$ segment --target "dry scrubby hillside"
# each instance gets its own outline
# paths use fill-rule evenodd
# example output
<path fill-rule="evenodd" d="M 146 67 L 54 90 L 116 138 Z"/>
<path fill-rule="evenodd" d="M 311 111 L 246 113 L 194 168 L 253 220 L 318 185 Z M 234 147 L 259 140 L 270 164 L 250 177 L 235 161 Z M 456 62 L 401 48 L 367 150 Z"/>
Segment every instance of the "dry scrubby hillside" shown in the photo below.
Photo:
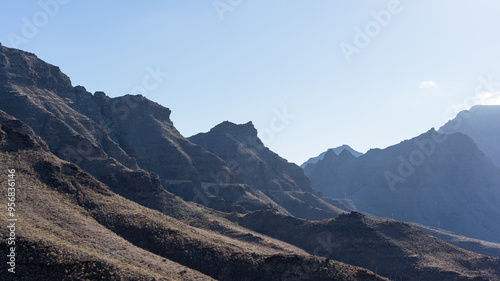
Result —
<path fill-rule="evenodd" d="M 59 159 L 47 150 L 46 145 L 2 123 L 0 130 L 0 170 L 15 168 L 18 182 L 18 215 L 20 219 L 17 231 L 18 247 L 17 274 L 15 279 L 42 280 L 86 279 L 97 280 L 211 280 L 210 276 L 218 280 L 278 280 L 285 274 L 305 280 L 312 278 L 316 280 L 384 280 L 367 270 L 309 255 L 297 248 L 282 242 L 274 240 L 233 225 L 219 218 L 205 214 L 206 220 L 198 222 L 208 228 L 212 221 L 223 231 L 232 230 L 232 236 L 240 236 L 241 240 L 201 228 L 192 227 L 177 219 L 139 205 L 113 193 L 109 188 L 75 165 Z M 1 249 L 1 261 L 5 263 L 7 244 L 2 238 Z M 2 270 L 0 277 L 4 280 L 11 280 L 8 272 Z M 2 212 L 0 219 L 6 221 L 6 214 Z M 2 196 L 2 205 L 7 202 Z M 2 237 L 7 236 L 3 228 Z"/>

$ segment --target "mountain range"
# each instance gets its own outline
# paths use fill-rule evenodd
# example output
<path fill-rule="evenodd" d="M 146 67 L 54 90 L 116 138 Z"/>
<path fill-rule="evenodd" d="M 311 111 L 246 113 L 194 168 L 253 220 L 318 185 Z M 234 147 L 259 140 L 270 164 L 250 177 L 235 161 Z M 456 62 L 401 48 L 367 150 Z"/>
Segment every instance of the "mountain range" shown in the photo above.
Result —
<path fill-rule="evenodd" d="M 298 166 L 284 159 L 264 146 L 251 123 L 239 125 L 225 121 L 208 132 L 186 138 L 179 133 L 170 118 L 170 110 L 142 96 L 109 97 L 103 92 L 90 93 L 82 86 L 72 86 L 70 79 L 57 67 L 44 62 L 31 53 L 0 46 L 0 166 L 3 171 L 14 169 L 18 185 L 16 214 L 20 218 L 16 226 L 16 275 L 4 270 L 0 271 L 0 280 L 396 280 L 500 280 L 500 259 L 460 249 L 401 222 L 372 219 L 350 210 L 349 200 L 327 198 Z M 0 247 L 0 262 L 5 265 L 9 252 L 6 229 L 2 227 Z M 332 158 L 362 159 L 371 152 L 356 158 L 345 149 L 340 155 L 328 153 L 316 165 Z M 481 164 L 476 170 L 489 168 L 490 161 Z M 472 150 L 471 155 L 478 161 L 484 158 Z M 7 212 L 0 212 L 0 219 L 7 222 Z M 0 204 L 7 204 L 7 197 L 1 196 Z M 485 182 L 490 174 L 479 174 Z M 460 144 L 467 144 L 468 139 L 461 137 Z"/>
<path fill-rule="evenodd" d="M 313 185 L 329 197 L 341 199 L 349 203 L 350 208 L 376 216 L 389 218 L 441 228 L 469 237 L 500 243 L 500 170 L 468 135 L 457 133 L 447 135 L 441 134 L 432 129 L 424 134 L 385 149 L 373 149 L 357 158 L 345 150 L 339 156 L 332 152 L 327 152 L 323 160 L 307 165 L 304 170 L 311 180 Z"/>
<path fill-rule="evenodd" d="M 72 87 L 70 79 L 57 68 L 42 61 L 32 54 L 2 47 L 0 56 L 2 67 L 0 74 L 1 89 L 3 93 L 0 97 L 0 109 L 24 122 L 46 142 L 52 152 L 62 159 L 75 163 L 120 194 L 136 200 L 133 185 L 146 182 L 155 187 L 161 186 L 185 199 L 206 205 L 219 210 L 240 212 L 272 208 L 287 214 L 291 211 L 297 216 L 312 219 L 330 218 L 343 212 L 315 196 L 309 180 L 299 167 L 286 161 L 274 153 L 270 153 L 264 162 L 254 163 L 260 165 L 285 167 L 294 178 L 273 176 L 265 178 L 260 182 L 248 181 L 244 174 L 238 175 L 227 166 L 235 161 L 242 163 L 241 159 L 224 159 L 183 137 L 176 129 L 170 119 L 171 110 L 140 96 L 107 97 L 104 92 L 88 93 L 83 86 Z M 272 190 L 280 202 L 276 202 L 263 193 L 264 185 L 272 186 L 275 181 L 280 181 Z M 256 137 L 256 131 L 251 124 L 253 131 L 247 136 L 258 145 L 250 148 L 262 150 L 266 149 Z M 234 154 L 245 160 L 245 154 Z M 252 184 L 260 184 L 256 189 Z M 238 176 L 245 180 L 238 181 Z M 279 191 L 286 191 L 277 196 Z M 291 191 L 297 195 L 291 196 Z"/>

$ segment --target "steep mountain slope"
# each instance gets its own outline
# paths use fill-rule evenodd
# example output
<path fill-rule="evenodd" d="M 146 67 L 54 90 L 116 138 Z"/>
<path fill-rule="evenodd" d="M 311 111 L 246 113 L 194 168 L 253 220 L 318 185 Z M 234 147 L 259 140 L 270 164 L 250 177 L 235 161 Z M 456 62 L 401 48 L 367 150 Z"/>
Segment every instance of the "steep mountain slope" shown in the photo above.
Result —
<path fill-rule="evenodd" d="M 494 161 L 499 168 L 500 166 L 500 105 L 476 105 L 469 110 L 460 112 L 457 117 L 447 123 L 439 129 L 439 132 L 445 134 L 452 134 L 458 132 L 463 133 L 471 137 L 481 150 Z"/>
<path fill-rule="evenodd" d="M 101 92 L 91 95 L 82 86 L 72 87 L 69 78 L 56 67 L 42 61 L 32 54 L 0 46 L 0 85 L 2 91 L 1 100 L 2 110 L 28 124 L 38 135 L 44 139 L 55 154 L 85 167 L 94 165 L 96 161 L 108 161 L 112 158 L 130 169 L 144 168 L 149 171 L 158 173 L 162 179 L 171 180 L 202 181 L 213 181 L 208 174 L 212 172 L 216 173 L 228 170 L 220 159 L 188 141 L 177 132 L 169 118 L 170 110 L 139 96 L 127 96 L 116 98 L 109 98 Z"/>
<path fill-rule="evenodd" d="M 331 148 L 326 151 L 315 157 L 310 158 L 300 166 L 304 169 L 308 164 L 312 164 L 316 163 L 320 160 L 322 160 L 328 151 L 332 151 L 339 155 L 345 150 L 346 150 L 352 154 L 353 156 L 358 157 L 362 155 L 364 153 L 361 153 L 351 148 L 351 147 L 347 145 L 343 145 L 336 148 Z"/>
<path fill-rule="evenodd" d="M 48 150 L 46 144 L 1 122 L 0 127 L 0 169 L 5 170 L 15 169 L 15 178 L 17 183 L 16 202 L 16 242 L 17 254 L 16 267 L 19 271 L 15 276 L 3 269 L 0 274 L 1 280 L 73 280 L 77 279 L 106 280 L 214 280 L 278 280 L 285 275 L 294 275 L 300 280 L 384 280 L 369 271 L 322 258 L 311 256 L 292 246 L 235 226 L 235 232 L 245 233 L 241 241 L 216 232 L 190 226 L 179 220 L 144 207 L 115 194 L 106 186 L 75 165 L 59 159 Z M 0 242 L 1 262 L 6 265 L 7 253 L 7 238 Z M 0 219 L 7 221 L 7 212 L 1 212 Z M 7 203 L 7 197 L 1 196 L 0 201 L 2 205 Z M 1 234 L 5 239 L 9 235 L 3 227 Z M 302 264 L 308 264 L 309 272 L 304 271 Z M 17 121 L 19 127 L 29 128 Z"/>
<path fill-rule="evenodd" d="M 207 133 L 200 133 L 188 139 L 225 160 L 227 164 L 236 174 L 239 181 L 257 189 L 296 217 L 311 219 L 321 219 L 335 217 L 344 211 L 321 199 L 319 193 L 312 188 L 310 180 L 305 176 L 301 168 L 294 164 L 287 161 L 267 148 L 257 136 L 257 131 L 251 122 L 239 125 L 226 121 L 213 128 Z M 221 174 L 218 179 L 222 185 L 229 180 L 228 175 Z"/>
<path fill-rule="evenodd" d="M 357 158 L 347 153 L 336 154 L 327 152 L 324 159 L 315 164 L 309 164 L 304 171 L 311 179 L 314 185 L 327 196 L 351 202 L 354 209 L 378 216 L 419 223 L 452 231 L 465 236 L 495 242 L 500 242 L 500 169 L 492 163 L 468 136 L 459 133 L 451 135 L 443 135 L 432 130 L 415 138 L 387 148 L 372 150 Z"/>
<path fill-rule="evenodd" d="M 107 97 L 103 92 L 97 92 L 93 95 L 80 86 L 72 87 L 70 79 L 57 68 L 40 60 L 33 54 L 0 46 L 0 109 L 29 125 L 37 135 L 45 141 L 52 152 L 62 159 L 75 163 L 120 194 L 130 199 L 158 209 L 169 207 L 162 205 L 162 197 L 169 197 L 164 192 L 164 188 L 184 198 L 219 210 L 243 212 L 247 210 L 255 210 L 272 208 L 289 215 L 286 210 L 262 193 L 238 182 L 233 173 L 220 158 L 184 138 L 175 128 L 170 118 L 170 110 L 159 105 L 141 96 Z M 218 185 L 218 175 L 225 175 L 227 182 L 223 185 Z"/>
<path fill-rule="evenodd" d="M 500 259 L 490 257 L 470 252 L 451 245 L 421 232 L 404 223 L 389 220 L 371 219 L 359 213 L 343 214 L 334 219 L 318 221 L 309 221 L 288 217 L 269 211 L 260 211 L 243 215 L 231 215 L 230 219 L 236 221 L 241 225 L 300 247 L 310 253 L 364 267 L 393 280 L 424 280 L 428 281 L 455 280 L 500 280 Z"/>

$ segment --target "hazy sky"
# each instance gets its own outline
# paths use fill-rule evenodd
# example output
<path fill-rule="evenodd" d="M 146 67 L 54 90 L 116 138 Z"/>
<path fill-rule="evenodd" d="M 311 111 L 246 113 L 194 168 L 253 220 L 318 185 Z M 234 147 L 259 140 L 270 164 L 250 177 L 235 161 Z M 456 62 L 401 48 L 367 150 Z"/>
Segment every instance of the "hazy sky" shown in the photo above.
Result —
<path fill-rule="evenodd" d="M 500 1 L 453 1 L 449 0 L 387 1 L 280 0 L 160 1 L 80 1 L 72 0 L 10 1 L 0 0 L 0 43 L 32 52 L 45 61 L 58 66 L 72 79 L 73 85 L 84 85 L 89 92 L 102 91 L 112 97 L 137 92 L 171 109 L 173 123 L 185 137 L 206 131 L 226 119 L 236 123 L 253 122 L 267 146 L 289 160 L 299 164 L 329 148 L 347 144 L 362 152 L 375 147 L 383 148 L 442 125 L 459 110 L 478 103 L 499 103 L 500 79 L 500 16 Z"/>

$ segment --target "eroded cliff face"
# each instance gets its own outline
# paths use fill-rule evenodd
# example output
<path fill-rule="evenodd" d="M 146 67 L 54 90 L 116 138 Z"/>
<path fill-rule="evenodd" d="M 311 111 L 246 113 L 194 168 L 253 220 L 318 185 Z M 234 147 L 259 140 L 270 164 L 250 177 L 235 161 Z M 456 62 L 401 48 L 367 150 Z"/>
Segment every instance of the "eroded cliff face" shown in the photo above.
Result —
<path fill-rule="evenodd" d="M 310 181 L 304 174 L 300 167 L 282 158 L 264 145 L 257 135 L 257 131 L 251 122 L 241 125 L 237 125 L 226 121 L 216 126 L 207 133 L 201 133 L 189 138 L 190 141 L 199 145 L 222 158 L 238 174 L 238 178 L 243 182 L 262 190 L 275 191 L 293 191 L 314 192 Z"/>

